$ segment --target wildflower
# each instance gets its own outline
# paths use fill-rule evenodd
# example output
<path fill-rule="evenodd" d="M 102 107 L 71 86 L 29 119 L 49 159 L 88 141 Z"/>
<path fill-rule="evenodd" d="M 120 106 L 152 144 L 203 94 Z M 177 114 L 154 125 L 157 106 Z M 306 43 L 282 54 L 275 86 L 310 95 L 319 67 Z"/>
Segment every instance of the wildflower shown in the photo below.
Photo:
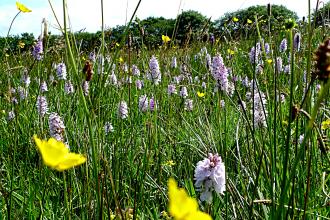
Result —
<path fill-rule="evenodd" d="M 121 101 L 118 106 L 118 116 L 122 119 L 126 119 L 128 116 L 128 107 L 126 102 L 125 101 Z"/>
<path fill-rule="evenodd" d="M 89 55 L 89 60 L 93 62 L 97 61 L 96 60 L 96 56 L 95 52 L 90 52 Z"/>
<path fill-rule="evenodd" d="M 12 97 L 11 100 L 12 103 L 14 104 L 18 104 L 18 101 L 16 97 Z"/>
<path fill-rule="evenodd" d="M 74 93 L 74 88 L 71 82 L 70 81 L 66 81 L 64 87 L 65 92 L 66 94 L 70 94 Z"/>
<path fill-rule="evenodd" d="M 198 97 L 204 97 L 205 95 L 205 93 L 201 92 L 198 91 L 197 93 Z"/>
<path fill-rule="evenodd" d="M 26 13 L 31 12 L 33 11 L 29 9 L 24 5 L 18 2 L 16 2 L 17 9 L 21 12 Z"/>
<path fill-rule="evenodd" d="M 43 56 L 42 57 L 43 51 L 43 43 L 42 39 L 39 39 L 35 45 L 33 47 L 32 55 L 35 59 L 39 61 L 42 60 Z"/>
<path fill-rule="evenodd" d="M 285 66 L 283 72 L 287 74 L 290 74 L 291 70 L 290 64 L 289 64 Z"/>
<path fill-rule="evenodd" d="M 162 217 L 166 219 L 170 219 L 170 218 L 167 212 L 163 210 L 160 214 Z"/>
<path fill-rule="evenodd" d="M 149 65 L 151 77 L 151 79 L 155 85 L 158 85 L 161 80 L 161 74 L 157 58 L 153 55 L 150 60 Z"/>
<path fill-rule="evenodd" d="M 276 67 L 277 73 L 278 73 L 282 72 L 283 66 L 282 62 L 282 58 L 281 57 L 277 57 L 276 60 Z"/>
<path fill-rule="evenodd" d="M 47 84 L 46 81 L 43 81 L 40 86 L 40 89 L 41 93 L 47 92 L 48 90 Z"/>
<path fill-rule="evenodd" d="M 175 161 L 174 163 L 173 160 L 170 160 L 168 161 L 163 165 L 171 167 L 175 165 Z"/>
<path fill-rule="evenodd" d="M 84 95 L 87 96 L 89 95 L 89 82 L 88 81 L 84 81 L 82 86 Z"/>
<path fill-rule="evenodd" d="M 287 39 L 285 38 L 281 41 L 279 51 L 283 53 L 284 52 L 286 52 L 287 48 Z"/>
<path fill-rule="evenodd" d="M 211 220 L 212 218 L 207 214 L 198 210 L 198 205 L 197 201 L 193 198 L 189 197 L 186 191 L 183 189 L 178 188 L 177 185 L 176 181 L 172 178 L 170 178 L 168 182 L 169 205 L 169 213 L 173 216 L 175 220 L 190 220 L 194 219 L 203 220 Z"/>
<path fill-rule="evenodd" d="M 42 117 L 46 114 L 48 110 L 48 106 L 47 101 L 45 96 L 38 96 L 37 101 L 37 109 L 40 116 Z"/>
<path fill-rule="evenodd" d="M 242 85 L 246 87 L 249 87 L 250 85 L 250 81 L 248 77 L 246 75 L 244 79 L 242 79 Z"/>
<path fill-rule="evenodd" d="M 255 127 L 267 127 L 266 120 L 268 113 L 266 107 L 267 102 L 266 97 L 261 91 L 259 93 L 257 88 L 254 92 L 254 97 L 253 99 L 254 103 L 253 107 L 254 107 L 253 111 L 254 115 L 253 118 Z"/>
<path fill-rule="evenodd" d="M 63 135 L 64 135 L 64 131 L 65 127 L 63 122 L 61 118 L 58 114 L 53 112 L 54 113 L 51 113 L 48 120 L 50 135 L 51 136 L 57 140 L 59 141 L 63 141 L 64 140 Z"/>
<path fill-rule="evenodd" d="M 109 83 L 116 86 L 118 85 L 118 82 L 117 77 L 113 71 L 112 73 L 109 77 L 108 82 Z"/>
<path fill-rule="evenodd" d="M 328 119 L 324 121 L 321 123 L 321 128 L 322 130 L 326 130 L 326 129 L 330 128 L 330 119 Z"/>
<path fill-rule="evenodd" d="M 193 100 L 191 99 L 186 99 L 184 103 L 185 107 L 183 108 L 187 111 L 192 111 L 193 109 Z"/>
<path fill-rule="evenodd" d="M 124 59 L 121 57 L 119 57 L 118 60 L 119 63 L 124 63 Z"/>
<path fill-rule="evenodd" d="M 268 64 L 271 64 L 272 63 L 272 59 L 268 59 L 266 60 Z"/>
<path fill-rule="evenodd" d="M 168 87 L 168 95 L 177 94 L 176 86 L 173 84 L 169 84 Z"/>
<path fill-rule="evenodd" d="M 217 83 L 217 85 L 222 91 L 227 92 L 228 84 L 228 71 L 223 62 L 223 60 L 220 54 L 219 54 L 214 57 L 213 56 L 212 69 L 212 74 Z"/>
<path fill-rule="evenodd" d="M 152 112 L 156 109 L 156 105 L 157 106 L 155 101 L 154 98 L 155 97 L 151 97 L 149 100 L 149 106 L 151 112 L 152 110 Z"/>
<path fill-rule="evenodd" d="M 140 71 L 136 65 L 132 65 L 132 74 L 135 76 L 140 76 Z"/>
<path fill-rule="evenodd" d="M 205 82 L 203 80 L 202 84 L 202 88 L 206 89 L 206 87 L 207 87 Z"/>
<path fill-rule="evenodd" d="M 236 17 L 232 17 L 234 18 L 232 19 L 234 22 L 238 22 L 240 20 Z"/>
<path fill-rule="evenodd" d="M 183 74 L 185 76 L 189 75 L 189 73 L 187 65 L 183 63 L 182 65 L 181 63 L 180 70 L 181 74 Z"/>
<path fill-rule="evenodd" d="M 7 120 L 10 121 L 14 119 L 15 117 L 16 116 L 14 111 L 9 111 L 8 113 Z"/>
<path fill-rule="evenodd" d="M 183 86 L 180 91 L 180 96 L 183 98 L 189 97 L 188 96 L 187 88 L 184 86 Z"/>
<path fill-rule="evenodd" d="M 148 97 L 145 95 L 143 95 L 139 97 L 139 102 L 138 104 L 139 108 L 142 112 L 146 112 L 148 110 L 149 104 Z"/>
<path fill-rule="evenodd" d="M 109 133 L 112 132 L 110 133 L 114 132 L 114 129 L 111 123 L 110 122 L 106 122 L 104 126 L 104 130 L 107 135 Z"/>
<path fill-rule="evenodd" d="M 19 95 L 21 100 L 23 100 L 27 98 L 28 96 L 28 90 L 27 89 L 20 86 L 17 88 L 17 91 Z"/>
<path fill-rule="evenodd" d="M 48 141 L 39 139 L 36 134 L 33 137 L 39 151 L 40 151 L 44 164 L 58 171 L 63 171 L 82 164 L 86 162 L 86 157 L 82 156 L 84 155 L 69 152 L 69 150 L 64 143 L 53 138 L 50 138 Z"/>
<path fill-rule="evenodd" d="M 212 43 L 212 46 L 215 42 L 215 38 L 213 34 L 212 34 L 209 39 L 211 45 Z"/>
<path fill-rule="evenodd" d="M 66 67 L 65 63 L 61 62 L 63 63 L 59 63 L 56 67 L 56 71 L 58 79 L 62 80 L 66 80 L 67 73 L 66 68 Z"/>
<path fill-rule="evenodd" d="M 139 90 L 141 90 L 143 86 L 143 81 L 139 80 L 138 78 L 135 83 L 136 84 L 136 88 Z"/>
<path fill-rule="evenodd" d="M 122 66 L 122 70 L 126 73 L 128 73 L 128 67 L 127 63 L 124 63 Z"/>
<path fill-rule="evenodd" d="M 194 177 L 196 181 L 195 184 L 198 190 L 202 192 L 200 197 L 201 201 L 207 201 L 209 204 L 212 200 L 212 192 L 214 191 L 218 194 L 223 194 L 226 188 L 225 185 L 226 181 L 225 176 L 225 166 L 221 159 L 221 157 L 216 154 L 209 153 L 207 158 L 203 160 L 198 162 L 195 171 Z"/>
<path fill-rule="evenodd" d="M 30 87 L 29 86 L 31 82 L 30 76 L 26 74 L 25 73 L 22 77 L 21 82 L 23 82 L 24 83 L 26 87 Z"/>
<path fill-rule="evenodd" d="M 171 66 L 171 68 L 174 68 L 172 69 L 177 68 L 177 58 L 176 57 L 172 57 Z"/>
<path fill-rule="evenodd" d="M 179 76 L 175 76 L 174 78 L 174 82 L 177 84 L 179 84 L 182 80 L 183 82 L 184 77 L 181 73 Z"/>
<path fill-rule="evenodd" d="M 230 49 L 227 49 L 228 54 L 230 55 L 234 55 L 235 53 L 235 51 Z"/>
<path fill-rule="evenodd" d="M 252 24 L 252 20 L 248 19 L 247 18 L 247 23 L 250 24 Z"/>
<path fill-rule="evenodd" d="M 264 47 L 265 49 L 265 53 L 268 54 L 270 53 L 270 47 L 269 43 L 265 43 Z"/>
<path fill-rule="evenodd" d="M 261 74 L 263 72 L 264 68 L 265 67 L 261 64 L 257 64 L 256 70 L 256 74 L 257 73 Z M 267 62 L 268 62 L 268 61 L 267 60 Z"/>
<path fill-rule="evenodd" d="M 166 35 L 162 35 L 162 40 L 164 44 L 167 44 L 171 39 Z"/>
<path fill-rule="evenodd" d="M 23 49 L 25 47 L 25 43 L 21 41 L 19 41 L 18 46 L 19 48 Z"/>
<path fill-rule="evenodd" d="M 224 108 L 225 106 L 225 101 L 224 100 L 220 100 L 220 104 L 221 108 Z"/>
<path fill-rule="evenodd" d="M 261 50 L 260 43 L 257 43 L 256 46 L 253 46 L 250 51 L 249 56 L 249 57 L 251 64 L 258 64 L 260 60 L 259 57 L 260 59 L 259 55 L 261 54 Z"/>
<path fill-rule="evenodd" d="M 299 52 L 300 51 L 301 43 L 301 35 L 300 33 L 296 33 L 294 36 L 293 42 L 294 48 L 295 50 Z"/>
<path fill-rule="evenodd" d="M 206 54 L 205 58 L 206 60 L 206 65 L 207 69 L 211 69 L 212 67 L 212 62 L 210 54 Z"/>

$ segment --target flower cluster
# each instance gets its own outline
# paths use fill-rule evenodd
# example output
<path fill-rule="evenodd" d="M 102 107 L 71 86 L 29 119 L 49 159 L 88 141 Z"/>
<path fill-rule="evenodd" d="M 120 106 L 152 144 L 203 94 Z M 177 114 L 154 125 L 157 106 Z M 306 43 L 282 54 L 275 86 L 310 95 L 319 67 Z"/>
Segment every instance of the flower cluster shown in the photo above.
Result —
<path fill-rule="evenodd" d="M 126 102 L 125 101 L 121 101 L 118 106 L 118 114 L 119 118 L 124 119 L 126 119 L 128 116 L 128 107 Z"/>
<path fill-rule="evenodd" d="M 46 114 L 48 110 L 48 106 L 47 101 L 45 96 L 38 96 L 37 101 L 37 109 L 40 116 L 42 117 Z"/>
<path fill-rule="evenodd" d="M 214 57 L 213 56 L 212 67 L 212 74 L 217 83 L 217 85 L 222 91 L 227 92 L 228 86 L 228 71 L 225 65 L 224 64 L 223 59 L 220 54 L 219 54 Z"/>
<path fill-rule="evenodd" d="M 63 141 L 64 139 L 63 134 L 64 136 L 64 131 L 65 127 L 63 122 L 61 118 L 58 114 L 53 112 L 54 113 L 51 113 L 48 120 L 50 135 L 54 138 L 59 141 Z"/>
<path fill-rule="evenodd" d="M 155 85 L 158 85 L 160 83 L 161 79 L 161 74 L 158 61 L 156 57 L 153 55 L 150 60 L 149 64 L 150 72 L 150 77 L 152 81 Z"/>
<path fill-rule="evenodd" d="M 66 67 L 65 63 L 59 63 L 56 67 L 56 71 L 58 79 L 62 80 L 66 80 L 67 73 L 66 68 Z"/>
<path fill-rule="evenodd" d="M 42 39 L 39 39 L 33 47 L 32 55 L 35 59 L 39 61 L 42 60 L 43 56 L 43 44 Z"/>
<path fill-rule="evenodd" d="M 202 192 L 200 197 L 201 201 L 206 201 L 210 203 L 212 200 L 212 192 L 214 191 L 219 194 L 223 194 L 226 188 L 225 187 L 226 180 L 225 177 L 225 166 L 221 159 L 221 157 L 216 154 L 209 153 L 207 158 L 203 160 L 198 162 L 196 167 L 194 176 L 196 181 L 195 184 L 198 190 Z"/>

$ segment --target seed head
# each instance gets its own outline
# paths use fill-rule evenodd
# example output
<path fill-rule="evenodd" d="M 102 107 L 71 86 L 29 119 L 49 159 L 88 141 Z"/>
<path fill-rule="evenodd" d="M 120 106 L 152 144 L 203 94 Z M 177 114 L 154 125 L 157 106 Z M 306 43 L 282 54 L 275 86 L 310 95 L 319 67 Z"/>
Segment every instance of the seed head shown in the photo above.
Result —
<path fill-rule="evenodd" d="M 317 51 L 315 52 L 315 56 L 314 58 L 316 62 L 315 68 L 316 66 L 316 71 L 314 75 L 314 77 L 316 77 L 320 80 L 325 82 L 325 84 L 328 80 L 330 76 L 330 38 L 326 40 L 319 46 L 319 47 Z"/>

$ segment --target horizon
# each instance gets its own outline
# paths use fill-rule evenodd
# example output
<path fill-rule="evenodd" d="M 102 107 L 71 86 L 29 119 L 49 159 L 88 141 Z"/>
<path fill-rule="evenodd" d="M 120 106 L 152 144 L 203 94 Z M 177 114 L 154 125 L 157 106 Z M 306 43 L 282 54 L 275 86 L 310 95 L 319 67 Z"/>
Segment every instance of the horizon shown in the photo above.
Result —
<path fill-rule="evenodd" d="M 177 15 L 183 11 L 194 10 L 209 18 L 213 21 L 218 19 L 226 13 L 233 12 L 257 5 L 266 5 L 269 3 L 273 5 L 282 5 L 292 11 L 296 12 L 300 19 L 304 16 L 308 16 L 308 4 L 302 5 L 300 0 L 293 0 L 289 2 L 284 0 L 275 0 L 271 1 L 259 0 L 235 0 L 224 5 L 217 0 L 208 0 L 208 5 L 198 0 L 168 0 L 166 4 L 160 4 L 161 0 L 142 0 L 141 4 L 137 12 L 136 17 L 142 20 L 151 17 L 163 17 L 167 19 L 175 19 Z M 61 34 L 58 30 L 55 18 L 48 3 L 42 0 L 22 0 L 21 3 L 33 11 L 30 13 L 21 13 L 14 22 L 9 35 L 14 36 L 20 35 L 23 33 L 32 33 L 36 39 L 41 34 L 41 21 L 45 18 L 49 23 L 49 31 L 54 35 Z M 76 32 L 83 30 L 87 32 L 94 33 L 101 30 L 101 11 L 100 2 L 95 2 L 88 0 L 73 0 L 68 3 L 68 13 L 72 32 Z M 129 20 L 139 0 L 116 1 L 111 4 L 109 1 L 104 1 L 104 18 L 105 28 L 111 28 L 120 25 L 125 25 Z M 11 22 L 15 15 L 18 11 L 16 7 L 16 0 L 3 0 L 0 4 L 0 37 L 6 37 Z M 63 22 L 62 4 L 58 0 L 56 3 L 52 2 L 53 8 L 61 25 Z M 311 3 L 312 12 L 317 0 L 312 0 Z"/>

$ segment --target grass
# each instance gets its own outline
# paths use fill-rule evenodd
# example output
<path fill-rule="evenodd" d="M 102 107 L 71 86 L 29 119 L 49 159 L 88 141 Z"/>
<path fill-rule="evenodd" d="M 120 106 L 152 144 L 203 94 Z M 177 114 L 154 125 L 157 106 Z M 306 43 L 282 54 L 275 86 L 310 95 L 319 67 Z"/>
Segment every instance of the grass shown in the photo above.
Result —
<path fill-rule="evenodd" d="M 247 40 L 241 41 L 231 39 L 227 42 L 207 43 L 198 42 L 184 48 L 163 45 L 155 50 L 142 49 L 139 57 L 124 45 L 113 50 L 106 46 L 103 35 L 93 65 L 94 74 L 89 84 L 89 94 L 85 96 L 82 86 L 86 76 L 82 73 L 87 51 L 80 51 L 73 34 L 67 33 L 65 21 L 63 30 L 66 46 L 55 53 L 45 52 L 42 61 L 37 61 L 29 54 L 8 55 L 0 65 L 0 105 L 2 110 L 0 132 L 0 219 L 61 219 L 109 219 L 115 215 L 117 219 L 166 219 L 160 212 L 168 210 L 167 180 L 172 176 L 194 197 L 199 198 L 200 194 L 194 187 L 194 171 L 196 164 L 210 153 L 219 153 L 226 165 L 226 192 L 222 195 L 215 195 L 211 204 L 199 201 L 199 208 L 216 219 L 329 219 L 329 146 L 323 146 L 321 140 L 329 137 L 329 129 L 321 129 L 321 124 L 329 118 L 330 112 L 328 100 L 329 83 L 311 80 L 312 67 L 311 52 L 316 50 L 325 34 L 323 29 L 314 29 L 306 23 L 280 33 L 260 30 L 255 42 Z M 72 151 L 84 154 L 88 159 L 87 164 L 62 172 L 57 172 L 44 165 L 32 139 L 34 133 L 45 139 L 49 139 L 48 118 L 50 112 L 57 112 L 62 118 L 65 125 L 64 138 Z M 216 83 L 207 64 L 206 63 L 205 47 L 212 58 L 220 53 L 227 67 L 231 69 L 229 79 L 235 86 L 232 95 L 214 91 Z M 271 52 L 267 55 L 262 44 L 263 71 L 258 74 L 256 62 L 249 62 L 248 54 L 252 46 L 263 38 L 270 43 Z M 184 79 L 176 85 L 178 91 L 185 85 L 188 89 L 188 98 L 193 100 L 193 111 L 185 110 L 185 100 L 178 95 L 167 95 L 167 86 L 181 74 Z M 65 81 L 56 78 L 56 71 L 51 65 L 66 62 L 68 79 L 74 84 L 75 92 L 69 95 L 64 92 Z M 146 78 L 152 54 L 157 57 L 162 75 L 161 84 L 155 85 Z M 262 102 L 262 112 L 267 112 L 266 126 L 257 126 L 254 115 L 256 104 L 253 99 L 262 99 L 263 93 L 267 102 Z M 156 111 L 141 112 L 138 107 L 139 97 L 144 94 L 156 101 Z M 47 98 L 49 110 L 45 117 L 39 116 L 36 106 L 37 98 L 41 94 Z M 127 101 L 129 111 L 128 116 L 125 120 L 118 117 L 118 105 L 119 101 Z M 284 65 L 290 64 L 290 74 L 277 71 L 276 57 L 282 57 Z M 293 46 L 293 35 L 298 32 L 302 34 L 301 51 L 296 51 Z M 117 86 L 105 83 L 113 71 L 121 83 Z M 288 50 L 284 53 L 279 52 L 279 44 L 285 36 L 288 40 Z M 244 86 L 241 80 L 235 81 L 235 77 L 253 79 L 256 83 L 249 87 Z M 26 99 L 20 99 L 18 89 L 19 85 L 29 91 Z M 141 76 L 133 76 L 130 69 L 134 63 L 141 71 Z M 28 87 L 20 80 L 25 73 L 31 77 L 31 83 Z M 105 122 L 112 122 L 114 132 L 106 133 L 104 129 Z M 40 81 L 46 81 L 49 90 L 44 93 L 40 93 Z M 178 57 L 178 67 L 170 68 L 172 56 Z M 143 80 L 144 86 L 140 91 L 134 84 L 137 79 Z M 179 67 L 185 63 L 188 72 L 184 73 Z M 128 35 L 128 28 L 123 35 L 122 45 Z M 12 111 L 16 116 L 10 120 L 7 115 Z M 205 92 L 205 97 L 198 97 L 197 92 Z M 292 114 L 294 106 L 298 106 L 296 115 Z M 281 94 L 285 97 L 285 101 L 278 101 Z M 132 83 L 125 82 L 130 75 Z M 11 102 L 14 97 L 18 99 L 18 103 Z M 301 100 L 307 96 L 304 106 Z M 55 82 L 50 79 L 51 75 L 55 76 Z M 246 98 L 249 91 L 252 99 Z M 304 82 L 304 71 L 308 74 Z M 235 53 L 228 54 L 228 48 Z M 310 90 L 305 90 L 310 82 Z M 105 60 L 102 67 L 100 59 Z M 124 62 L 118 62 L 120 56 Z M 9 92 L 14 87 L 16 92 Z"/>

